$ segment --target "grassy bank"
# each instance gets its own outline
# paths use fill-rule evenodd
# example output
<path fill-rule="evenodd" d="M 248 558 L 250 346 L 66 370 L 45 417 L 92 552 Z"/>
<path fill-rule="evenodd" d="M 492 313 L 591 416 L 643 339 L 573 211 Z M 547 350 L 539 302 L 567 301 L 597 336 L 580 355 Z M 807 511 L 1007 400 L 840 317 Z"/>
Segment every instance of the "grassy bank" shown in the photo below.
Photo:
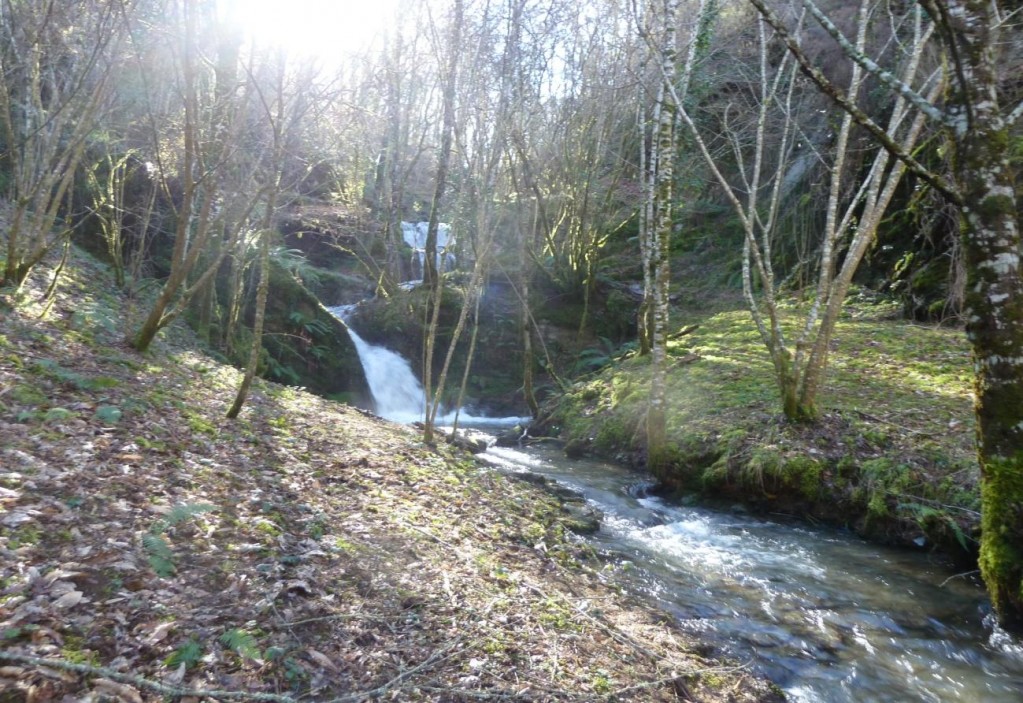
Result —
<path fill-rule="evenodd" d="M 0 320 L 0 701 L 100 698 L 136 702 L 207 696 L 223 700 L 446 701 L 775 700 L 769 687 L 743 670 L 699 655 L 707 650 L 672 627 L 670 621 L 602 581 L 600 561 L 564 529 L 570 516 L 545 491 L 505 478 L 451 448 L 422 446 L 417 433 L 290 387 L 258 383 L 239 421 L 223 420 L 241 375 L 198 351 L 186 330 L 174 327 L 144 356 L 121 343 L 136 312 L 115 292 L 103 267 L 77 254 L 50 307 L 34 282 Z"/>
<path fill-rule="evenodd" d="M 747 311 L 724 312 L 702 320 L 696 330 L 669 343 L 668 423 L 673 465 L 659 477 L 665 489 L 681 495 L 734 500 L 759 510 L 846 526 L 872 538 L 899 544 L 935 547 L 966 562 L 974 558 L 979 520 L 978 470 L 973 449 L 969 348 L 961 331 L 892 321 L 885 306 L 852 305 L 834 335 L 820 421 L 811 425 L 794 425 L 783 420 L 770 362 Z M 548 425 L 565 438 L 570 451 L 595 453 L 638 465 L 643 463 L 645 397 L 649 386 L 648 360 L 635 357 L 617 361 L 578 385 L 549 412 Z"/>

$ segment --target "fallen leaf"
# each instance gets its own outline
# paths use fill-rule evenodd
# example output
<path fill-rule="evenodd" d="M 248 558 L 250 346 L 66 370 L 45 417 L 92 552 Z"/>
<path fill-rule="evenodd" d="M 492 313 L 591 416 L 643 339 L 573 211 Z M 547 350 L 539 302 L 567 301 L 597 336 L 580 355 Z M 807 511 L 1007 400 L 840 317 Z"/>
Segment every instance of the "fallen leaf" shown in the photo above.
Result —
<path fill-rule="evenodd" d="M 167 621 L 159 624 L 153 630 L 144 640 L 148 644 L 153 645 L 165 639 L 173 628 L 175 623 L 171 621 Z"/>
<path fill-rule="evenodd" d="M 97 692 L 114 696 L 130 703 L 143 703 L 142 697 L 136 689 L 130 686 L 118 683 L 106 679 L 98 678 L 92 681 L 93 687 Z"/>
<path fill-rule="evenodd" d="M 311 648 L 306 650 L 309 658 L 322 667 L 332 672 L 337 672 L 338 668 L 328 656 Z"/>
<path fill-rule="evenodd" d="M 184 679 L 187 667 L 187 663 L 183 662 L 177 667 L 177 669 L 163 678 L 164 682 L 169 685 L 176 686 L 180 685 Z"/>
<path fill-rule="evenodd" d="M 83 593 L 80 591 L 74 590 L 66 593 L 53 602 L 53 607 L 59 609 L 67 609 L 75 606 L 83 600 Z"/>

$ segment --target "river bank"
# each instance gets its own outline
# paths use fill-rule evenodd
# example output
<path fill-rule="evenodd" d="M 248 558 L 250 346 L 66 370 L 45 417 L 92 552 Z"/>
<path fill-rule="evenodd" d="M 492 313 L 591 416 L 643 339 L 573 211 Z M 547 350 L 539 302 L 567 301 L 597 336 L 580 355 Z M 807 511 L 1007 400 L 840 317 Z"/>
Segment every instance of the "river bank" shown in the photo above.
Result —
<path fill-rule="evenodd" d="M 894 321 L 890 306 L 853 301 L 836 331 L 817 424 L 794 424 L 783 420 L 768 356 L 746 311 L 723 312 L 700 320 L 695 330 L 669 342 L 668 437 L 673 459 L 657 477 L 660 492 L 685 501 L 714 500 L 737 504 L 760 514 L 775 514 L 842 527 L 879 542 L 938 552 L 967 570 L 975 563 L 979 530 L 978 469 L 974 449 L 969 348 L 960 330 Z M 642 422 L 650 380 L 646 358 L 618 358 L 549 405 L 537 430 L 562 437 L 570 454 L 606 457 L 637 468 L 645 464 L 645 430 Z"/>
<path fill-rule="evenodd" d="M 564 528 L 571 515 L 541 489 L 486 470 L 454 448 L 423 446 L 416 432 L 293 388 L 258 382 L 238 422 L 223 420 L 241 375 L 199 351 L 188 332 L 176 326 L 145 356 L 129 350 L 121 341 L 140 310 L 116 293 L 105 268 L 75 252 L 51 307 L 40 300 L 45 283 L 42 271 L 0 321 L 0 598 L 0 701 L 112 698 L 132 702 L 178 697 L 287 701 L 300 699 L 359 701 L 374 697 L 429 701 L 515 700 L 520 701 L 772 701 L 781 696 L 739 662 L 719 661 L 697 636 L 680 631 L 663 613 L 604 583 L 602 560 Z"/>

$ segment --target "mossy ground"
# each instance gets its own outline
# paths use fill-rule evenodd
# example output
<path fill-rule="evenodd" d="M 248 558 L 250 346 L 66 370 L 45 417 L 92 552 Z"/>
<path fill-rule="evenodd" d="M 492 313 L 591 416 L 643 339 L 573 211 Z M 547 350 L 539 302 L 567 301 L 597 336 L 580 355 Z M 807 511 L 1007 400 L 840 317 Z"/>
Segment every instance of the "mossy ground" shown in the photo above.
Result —
<path fill-rule="evenodd" d="M 695 654 L 701 649 L 661 615 L 602 582 L 599 560 L 564 529 L 571 516 L 545 491 L 482 468 L 451 446 L 425 447 L 417 433 L 295 388 L 257 382 L 239 420 L 223 419 L 241 375 L 199 351 L 188 331 L 175 324 L 142 356 L 122 343 L 136 316 L 110 288 L 105 269 L 77 253 L 51 307 L 40 300 L 42 272 L 0 316 L 0 700 L 165 700 L 217 689 L 216 699 L 258 694 L 273 700 L 532 701 L 745 701 L 778 699 L 764 682 Z"/>
<path fill-rule="evenodd" d="M 890 320 L 890 307 L 851 303 L 834 336 L 825 387 L 819 397 L 820 420 L 813 424 L 795 424 L 784 421 L 770 361 L 747 311 L 722 312 L 702 320 L 696 330 L 669 343 L 668 414 L 671 466 L 658 477 L 666 490 L 734 500 L 768 511 L 847 526 L 865 535 L 894 543 L 939 546 L 948 554 L 967 560 L 975 558 L 979 520 L 978 468 L 973 444 L 970 351 L 962 331 Z M 577 384 L 552 410 L 546 423 L 573 445 L 641 467 L 644 462 L 644 412 L 649 383 L 648 360 L 634 357 L 621 360 Z M 797 322 L 798 305 L 790 306 L 787 323 Z"/>

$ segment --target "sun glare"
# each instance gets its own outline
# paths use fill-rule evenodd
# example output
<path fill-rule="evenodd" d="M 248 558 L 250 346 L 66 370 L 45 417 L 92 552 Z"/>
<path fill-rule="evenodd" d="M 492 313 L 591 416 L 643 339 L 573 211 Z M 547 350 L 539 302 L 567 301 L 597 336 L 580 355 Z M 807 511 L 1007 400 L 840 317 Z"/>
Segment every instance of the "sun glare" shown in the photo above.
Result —
<path fill-rule="evenodd" d="M 266 46 L 280 46 L 292 54 L 318 59 L 326 64 L 339 62 L 352 53 L 364 49 L 381 36 L 387 25 L 394 18 L 395 0 L 220 0 L 225 11 L 241 25 L 248 38 L 258 44 Z"/>

